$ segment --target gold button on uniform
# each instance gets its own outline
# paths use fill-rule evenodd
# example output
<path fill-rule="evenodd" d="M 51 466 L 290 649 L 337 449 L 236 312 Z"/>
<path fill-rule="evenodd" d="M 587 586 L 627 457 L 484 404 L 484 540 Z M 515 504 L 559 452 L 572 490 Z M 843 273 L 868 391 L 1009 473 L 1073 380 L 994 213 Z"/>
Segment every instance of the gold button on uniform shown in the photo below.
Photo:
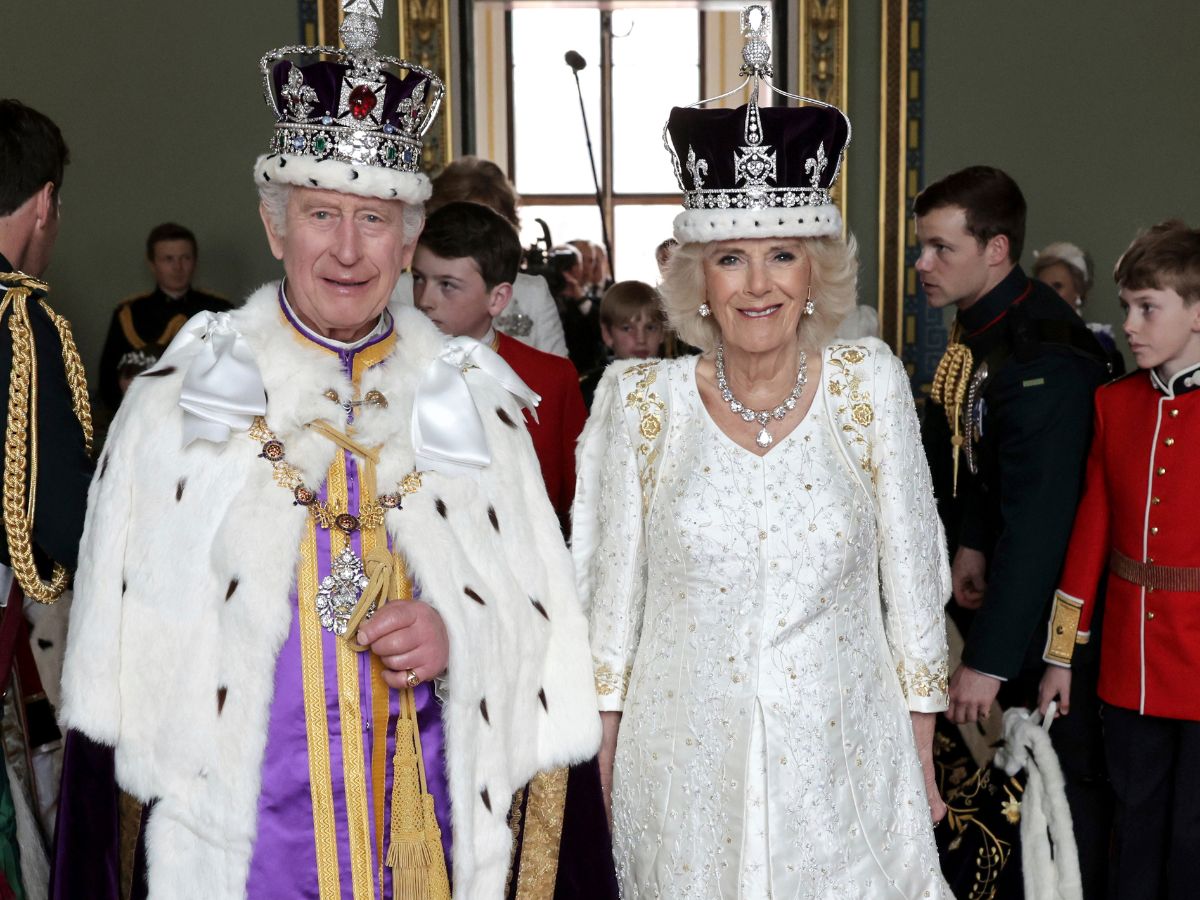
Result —
<path fill-rule="evenodd" d="M 1179 410 L 1177 409 L 1172 409 L 1170 412 L 1170 416 L 1173 418 L 1177 418 L 1179 414 Z"/>
<path fill-rule="evenodd" d="M 1157 535 L 1159 532 L 1159 528 L 1156 526 L 1151 526 L 1150 531 L 1151 535 Z"/>
<path fill-rule="evenodd" d="M 1164 476 L 1167 470 L 1163 467 L 1159 467 L 1156 471 L 1158 476 Z"/>
<path fill-rule="evenodd" d="M 1161 498 L 1157 497 L 1152 497 L 1152 505 L 1159 505 L 1161 502 Z"/>
<path fill-rule="evenodd" d="M 1155 617 L 1155 613 L 1152 611 L 1148 611 L 1146 615 L 1148 621 L 1149 620 L 1153 620 Z"/>
<path fill-rule="evenodd" d="M 1175 444 L 1175 439 L 1169 437 L 1164 440 L 1164 446 L 1171 447 Z"/>

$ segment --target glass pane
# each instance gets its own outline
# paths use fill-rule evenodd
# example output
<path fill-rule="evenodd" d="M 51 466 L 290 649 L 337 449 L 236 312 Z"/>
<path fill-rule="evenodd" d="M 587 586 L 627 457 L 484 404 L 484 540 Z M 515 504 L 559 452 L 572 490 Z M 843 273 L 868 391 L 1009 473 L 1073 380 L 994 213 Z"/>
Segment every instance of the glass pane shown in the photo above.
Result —
<path fill-rule="evenodd" d="M 589 193 L 595 190 L 586 144 L 575 79 L 563 56 L 572 50 L 582 55 L 588 65 L 579 73 L 598 170 L 600 166 L 600 13 L 594 9 L 525 8 L 512 11 L 513 117 L 515 185 L 520 193 Z"/>
<path fill-rule="evenodd" d="M 682 205 L 618 205 L 615 209 L 615 279 L 620 280 L 636 279 L 652 285 L 658 284 L 661 279 L 655 259 L 655 250 L 662 241 L 671 237 L 674 218 L 682 209 Z"/>
<path fill-rule="evenodd" d="M 551 205 L 546 206 L 522 205 L 519 210 L 521 225 L 521 242 L 524 247 L 528 247 L 537 239 L 540 243 L 543 233 L 542 228 L 534 219 L 542 218 L 549 227 L 554 244 L 561 244 L 578 239 L 590 240 L 602 244 L 602 230 L 599 209 L 593 204 L 581 206 Z"/>
<path fill-rule="evenodd" d="M 672 106 L 692 104 L 700 99 L 699 12 L 694 9 L 621 9 L 613 11 L 613 118 L 614 190 L 620 192 L 655 193 L 679 191 L 669 156 L 663 144 L 662 131 Z"/>

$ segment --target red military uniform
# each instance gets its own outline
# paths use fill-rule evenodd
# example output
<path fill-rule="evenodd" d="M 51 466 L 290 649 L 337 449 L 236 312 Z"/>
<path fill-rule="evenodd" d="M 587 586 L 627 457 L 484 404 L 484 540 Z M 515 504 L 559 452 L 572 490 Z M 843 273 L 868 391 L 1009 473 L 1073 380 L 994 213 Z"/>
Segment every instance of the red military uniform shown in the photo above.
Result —
<path fill-rule="evenodd" d="M 568 359 L 541 351 L 500 332 L 496 332 L 494 348 L 524 382 L 542 398 L 537 410 L 538 422 L 534 423 L 526 411 L 526 421 L 541 468 L 549 498 L 560 519 L 565 534 L 569 534 L 569 516 L 575 488 L 575 447 L 587 416 L 575 367 Z"/>
<path fill-rule="evenodd" d="M 1095 434 L 1088 461 L 1084 496 L 1077 512 L 1050 630 L 1045 660 L 1062 665 L 1069 664 L 1074 643 L 1088 640 L 1100 578 L 1108 572 L 1098 693 L 1105 702 L 1149 716 L 1200 721 L 1200 544 L 1195 521 L 1200 507 L 1200 481 L 1194 468 L 1200 441 L 1200 365 L 1178 373 L 1168 385 L 1153 372 L 1139 371 L 1099 389 L 1095 401 Z"/>

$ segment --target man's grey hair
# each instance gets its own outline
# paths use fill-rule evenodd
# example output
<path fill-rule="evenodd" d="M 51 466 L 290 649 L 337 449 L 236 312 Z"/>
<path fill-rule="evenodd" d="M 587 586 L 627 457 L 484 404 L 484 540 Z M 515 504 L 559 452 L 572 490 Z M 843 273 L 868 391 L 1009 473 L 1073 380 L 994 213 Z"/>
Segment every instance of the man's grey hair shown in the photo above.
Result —
<path fill-rule="evenodd" d="M 271 182 L 257 184 L 260 200 L 275 234 L 282 237 L 286 231 L 287 208 L 294 186 L 286 183 Z M 389 200 L 388 202 L 402 202 L 403 208 L 402 219 L 404 240 L 406 244 L 415 241 L 420 234 L 424 221 L 424 204 Z"/>

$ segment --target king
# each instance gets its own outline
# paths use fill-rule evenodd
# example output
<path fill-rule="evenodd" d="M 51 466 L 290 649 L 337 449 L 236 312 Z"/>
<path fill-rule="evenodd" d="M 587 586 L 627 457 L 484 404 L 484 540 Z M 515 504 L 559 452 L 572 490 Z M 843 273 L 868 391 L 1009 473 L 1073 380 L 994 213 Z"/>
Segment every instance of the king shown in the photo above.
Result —
<path fill-rule="evenodd" d="M 553 895 L 569 767 L 596 754 L 600 731 L 583 615 L 575 595 L 572 568 L 521 417 L 538 399 L 497 355 L 475 341 L 446 341 L 417 310 L 387 307 L 397 279 L 412 258 L 431 184 L 419 169 L 422 138 L 436 114 L 444 88 L 433 72 L 374 50 L 382 0 L 343 0 L 343 49 L 290 47 L 268 53 L 260 64 L 276 130 L 269 151 L 253 165 L 267 240 L 285 275 L 230 313 L 202 313 L 186 325 L 155 367 L 135 380 L 115 421 L 91 487 L 64 672 L 62 720 L 70 730 L 56 863 L 55 896 L 186 898 L 450 898 Z M 106 775 L 122 792 L 96 790 Z"/>

